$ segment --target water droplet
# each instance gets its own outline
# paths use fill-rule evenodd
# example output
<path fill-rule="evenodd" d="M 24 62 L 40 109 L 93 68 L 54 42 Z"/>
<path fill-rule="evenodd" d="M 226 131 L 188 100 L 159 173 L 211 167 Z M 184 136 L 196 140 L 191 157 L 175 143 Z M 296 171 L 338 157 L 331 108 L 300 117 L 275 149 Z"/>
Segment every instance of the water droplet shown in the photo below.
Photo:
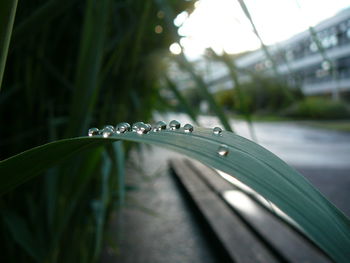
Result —
<path fill-rule="evenodd" d="M 141 124 L 140 123 L 136 132 L 139 134 L 147 134 L 151 129 L 151 125 L 142 123 Z"/>
<path fill-rule="evenodd" d="M 137 122 L 132 125 L 132 130 L 133 132 L 137 132 L 139 129 L 140 125 L 145 124 L 142 122 Z"/>
<path fill-rule="evenodd" d="M 157 131 L 165 130 L 167 125 L 164 121 L 159 121 L 154 125 L 153 130 L 155 132 L 159 132 Z"/>
<path fill-rule="evenodd" d="M 114 133 L 115 129 L 114 126 L 110 125 L 106 125 L 103 127 L 103 131 L 105 129 L 111 129 Z"/>
<path fill-rule="evenodd" d="M 91 136 L 89 137 L 99 135 L 99 129 L 97 128 L 90 128 L 88 131 L 88 136 Z"/>
<path fill-rule="evenodd" d="M 229 149 L 227 145 L 221 144 L 223 145 L 220 145 L 217 151 L 217 153 L 221 156 L 227 156 L 229 152 Z"/>
<path fill-rule="evenodd" d="M 213 134 L 218 135 L 222 135 L 222 129 L 219 127 L 214 127 L 213 130 Z"/>
<path fill-rule="evenodd" d="M 176 120 L 172 120 L 169 124 L 169 126 L 170 130 L 174 130 L 179 129 L 181 125 L 180 122 L 179 122 Z"/>
<path fill-rule="evenodd" d="M 104 127 L 102 131 L 102 135 L 105 139 L 106 138 L 110 136 L 113 135 L 114 131 L 114 127 L 113 130 L 111 127 L 105 126 L 105 129 Z"/>
<path fill-rule="evenodd" d="M 193 128 L 194 130 L 193 125 L 189 124 L 185 124 L 184 127 L 184 132 L 189 133 L 193 132 Z"/>
<path fill-rule="evenodd" d="M 129 123 L 123 122 L 121 123 L 120 123 L 117 125 L 115 130 L 117 134 L 126 133 L 124 132 L 130 131 L 131 127 Z"/>

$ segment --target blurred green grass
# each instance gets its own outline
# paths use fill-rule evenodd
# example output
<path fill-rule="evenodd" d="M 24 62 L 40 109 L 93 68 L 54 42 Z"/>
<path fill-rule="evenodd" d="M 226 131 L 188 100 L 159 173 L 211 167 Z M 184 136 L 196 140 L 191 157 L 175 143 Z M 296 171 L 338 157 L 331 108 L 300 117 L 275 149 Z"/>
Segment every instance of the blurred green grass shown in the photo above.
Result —
<path fill-rule="evenodd" d="M 25 150 L 54 140 L 85 135 L 89 127 L 122 122 L 149 121 L 154 110 L 167 108 L 165 101 L 160 99 L 159 92 L 160 88 L 159 77 L 166 68 L 161 59 L 168 54 L 168 46 L 177 40 L 178 36 L 173 34 L 174 28 L 165 21 L 165 17 L 173 21 L 174 16 L 159 8 L 158 1 L 122 0 L 37 0 L 35 1 L 19 1 L 13 31 L 13 36 L 8 51 L 3 36 L 5 32 L 4 22 L 10 21 L 10 16 L 1 16 L 1 62 L 7 56 L 6 70 L 0 94 L 0 145 L 1 149 L 0 160 Z M 133 145 L 126 143 L 86 150 L 77 157 L 52 168 L 42 176 L 36 178 L 9 192 L 1 198 L 0 243 L 2 247 L 2 260 L 9 262 L 97 262 L 103 245 L 105 226 L 111 211 L 122 204 L 124 192 L 124 161 Z M 167 4 L 173 9 L 175 15 L 185 10 L 191 11 L 193 2 L 168 0 Z M 7 3 L 17 3 L 9 0 L 0 2 L 1 11 L 5 10 Z M 164 29 L 160 35 L 155 32 L 156 25 Z M 43 153 L 43 158 L 51 158 Z"/>

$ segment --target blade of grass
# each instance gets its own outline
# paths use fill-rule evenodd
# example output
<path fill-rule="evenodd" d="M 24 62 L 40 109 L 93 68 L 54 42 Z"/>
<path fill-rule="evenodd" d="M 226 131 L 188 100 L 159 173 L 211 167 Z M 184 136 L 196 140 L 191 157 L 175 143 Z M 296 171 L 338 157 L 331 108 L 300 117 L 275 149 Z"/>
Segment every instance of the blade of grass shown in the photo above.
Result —
<path fill-rule="evenodd" d="M 277 64 L 274 57 L 269 50 L 269 49 L 264 43 L 262 38 L 259 33 L 247 6 L 244 0 L 236 0 L 238 1 L 240 5 L 242 10 L 249 21 L 252 27 L 252 29 L 254 33 L 260 42 L 261 46 L 262 49 L 265 55 L 266 59 L 270 61 L 272 65 L 272 69 L 274 74 L 277 79 L 281 80 L 281 75 L 279 74 Z M 284 89 L 284 92 L 291 100 L 293 97 L 289 89 Z"/>
<path fill-rule="evenodd" d="M 186 112 L 194 122 L 195 123 L 197 124 L 197 117 L 195 112 L 193 111 L 191 106 L 189 105 L 184 97 L 178 89 L 174 82 L 170 80 L 171 79 L 167 76 L 165 76 L 165 81 L 167 84 L 167 86 L 173 93 L 185 110 Z"/>
<path fill-rule="evenodd" d="M 315 29 L 313 26 L 309 26 L 308 29 L 311 38 L 316 44 L 318 53 L 322 56 L 323 61 L 328 63 L 330 67 L 329 70 L 334 79 L 338 82 L 339 80 L 339 76 L 336 67 L 335 62 L 330 59 L 326 50 L 322 43 L 321 39 L 319 38 Z M 339 86 L 338 88 L 339 83 L 337 83 L 333 91 L 332 92 L 332 96 L 334 100 L 339 100 Z M 295 0 L 296 3 L 300 11 L 302 12 L 302 8 L 298 0 Z"/>
<path fill-rule="evenodd" d="M 192 64 L 188 61 L 186 57 L 182 53 L 179 55 L 174 57 L 176 62 L 179 64 L 180 68 L 184 68 L 186 70 L 197 85 L 197 86 L 209 104 L 211 109 L 216 115 L 219 119 L 225 129 L 229 131 L 233 132 L 233 129 L 229 123 L 228 119 L 227 119 L 225 114 L 220 106 L 216 102 L 212 94 L 209 92 L 208 87 L 202 77 L 198 73 L 197 75 L 195 71 Z M 159 0 L 155 0 L 160 9 L 165 11 L 166 14 L 165 19 L 168 25 L 168 29 L 173 35 L 174 39 L 178 38 L 177 30 L 173 25 L 172 19 L 176 17 L 175 13 L 167 1 Z"/>
<path fill-rule="evenodd" d="M 28 180 L 40 173 L 45 171 L 48 168 L 60 163 L 62 161 L 75 154 L 85 148 L 85 149 L 94 148 L 98 146 L 101 146 L 101 142 L 92 142 L 77 141 L 73 140 L 72 143 L 64 144 L 59 143 L 54 145 L 54 151 L 47 150 L 46 147 L 40 146 L 32 149 L 34 150 L 33 154 L 25 154 L 26 152 L 15 156 L 0 162 L 0 170 L 2 171 L 0 174 L 7 177 L 6 182 L 2 181 L 0 188 L 0 193 L 7 192 L 19 184 L 17 183 L 23 183 Z M 41 156 L 45 156 L 45 161 L 46 165 L 45 166 L 34 165 L 43 157 Z M 17 166 L 18 163 L 22 164 L 26 163 L 28 165 L 21 167 Z M 16 176 L 10 177 L 9 175 L 12 174 Z M 17 168 L 13 170 L 16 166 Z"/>
<path fill-rule="evenodd" d="M 249 111 L 248 104 L 246 103 L 246 99 L 243 93 L 239 79 L 238 72 L 237 68 L 233 59 L 226 54 L 224 54 L 221 56 L 217 55 L 215 51 L 212 49 L 210 49 L 211 53 L 213 54 L 216 59 L 221 61 L 226 65 L 229 70 L 229 73 L 232 80 L 234 84 L 234 88 L 237 94 L 238 101 L 236 100 L 238 104 L 239 109 L 243 114 L 247 122 L 251 137 L 255 142 L 258 142 L 257 139 L 256 133 L 255 133 L 250 112 Z"/>
<path fill-rule="evenodd" d="M 36 262 L 43 262 L 43 256 L 40 250 L 37 245 L 34 241 L 34 237 L 30 231 L 26 222 L 23 218 L 9 211 L 2 211 L 1 214 L 3 219 L 7 226 L 9 231 L 13 237 L 13 238 Z"/>
<path fill-rule="evenodd" d="M 51 0 L 40 6 L 30 15 L 18 25 L 14 28 L 13 37 L 15 46 L 19 44 L 24 42 L 27 38 L 40 31 L 42 27 L 46 25 L 55 18 L 64 12 L 70 7 L 78 1 L 76 0 Z"/>
<path fill-rule="evenodd" d="M 140 52 L 142 51 L 142 40 L 145 36 L 147 22 L 146 24 L 147 19 L 149 19 L 151 7 L 153 5 L 152 1 L 144 1 L 142 5 L 142 12 L 139 23 L 141 23 L 140 24 L 134 36 L 134 46 L 130 55 L 130 71 L 127 77 L 127 86 L 128 84 L 131 88 L 134 82 L 134 76 L 137 69 L 137 67 L 136 66 L 138 62 Z"/>
<path fill-rule="evenodd" d="M 93 258 L 92 262 L 97 261 L 99 255 L 102 247 L 102 240 L 107 206 L 109 202 L 109 178 L 111 174 L 112 168 L 112 163 L 110 158 L 106 152 L 104 152 L 103 157 L 103 164 L 104 164 L 101 168 L 101 193 L 100 200 L 94 202 L 95 206 L 94 212 L 96 223 L 96 235 L 94 249 Z"/>
<path fill-rule="evenodd" d="M 197 128 L 191 133 L 186 133 L 182 128 L 175 131 L 168 130 L 141 135 L 133 132 L 122 134 L 116 134 L 108 138 L 102 138 L 102 136 L 80 138 L 63 140 L 47 144 L 22 153 L 6 160 L 0 162 L 1 186 L 1 193 L 6 192 L 9 187 L 14 187 L 38 173 L 53 165 L 55 156 L 58 162 L 62 160 L 62 156 L 80 152 L 84 150 L 84 144 L 91 147 L 119 140 L 123 140 L 147 143 L 168 148 L 186 155 L 233 176 L 272 202 L 294 220 L 309 238 L 329 255 L 335 262 L 348 262 L 350 255 L 350 220 L 331 203 L 302 176 L 276 156 L 262 147 L 248 140 L 229 132 L 224 131 L 221 136 L 214 135 L 211 129 L 203 128 Z M 224 144 L 227 148 L 228 153 L 225 157 L 217 153 L 219 147 Z M 42 158 L 43 155 L 51 158 Z"/>
<path fill-rule="evenodd" d="M 125 201 L 125 155 L 123 145 L 124 144 L 120 141 L 113 144 L 114 146 L 114 159 L 116 163 L 117 169 L 117 179 L 118 195 L 118 199 L 119 207 L 123 205 Z"/>
<path fill-rule="evenodd" d="M 17 5 L 17 0 L 3 0 L 0 4 L 0 90 L 1 90 L 3 75 L 4 74 L 7 57 L 10 41 L 12 33 L 12 30 L 15 18 L 16 11 Z"/>
<path fill-rule="evenodd" d="M 86 130 L 92 114 L 94 106 L 96 102 L 100 86 L 99 83 L 99 74 L 101 69 L 105 38 L 106 36 L 107 22 L 109 17 L 110 5 L 111 0 L 103 0 L 99 1 L 93 0 L 88 0 L 86 4 L 85 18 L 82 33 L 80 45 L 80 51 L 77 68 L 75 88 L 71 103 L 70 119 L 67 136 L 72 136 L 81 135 Z"/>
<path fill-rule="evenodd" d="M 45 200 L 47 204 L 46 206 L 47 212 L 47 222 L 49 230 L 52 230 L 55 220 L 55 215 L 57 211 L 56 208 L 57 208 L 58 184 L 57 185 L 58 180 L 58 176 L 59 176 L 57 168 L 52 168 L 47 171 L 47 172 L 45 176 L 46 178 L 45 186 L 44 186 L 46 194 L 46 200 Z M 50 234 L 53 234 L 53 230 L 51 232 Z"/>
<path fill-rule="evenodd" d="M 276 63 L 268 48 L 263 41 L 258 31 L 251 15 L 248 8 L 245 3 L 244 0 L 236 0 L 238 1 L 240 5 L 242 10 L 249 21 L 252 27 L 254 33 L 260 42 L 261 46 L 262 49 L 265 54 L 266 58 L 272 63 L 272 68 L 274 73 L 276 77 L 279 77 L 279 73 L 278 72 Z"/>
<path fill-rule="evenodd" d="M 97 169 L 101 163 L 102 155 L 104 149 L 103 144 L 98 146 L 94 145 L 82 151 L 78 150 L 80 156 L 84 155 L 88 157 L 83 159 L 87 162 L 79 167 L 77 174 L 79 178 L 76 178 L 78 183 L 74 185 L 73 193 L 64 193 L 64 199 L 61 199 L 59 204 L 66 202 L 65 206 L 60 206 L 60 209 L 56 209 L 57 217 L 55 218 L 57 222 L 54 230 L 54 234 L 52 240 L 50 255 L 50 262 L 57 262 L 57 256 L 61 253 L 60 249 L 62 248 L 61 244 L 64 232 L 69 226 L 70 221 L 74 215 L 74 213 L 77 209 L 89 186 L 89 184 L 97 172 Z M 62 177 L 66 174 L 69 174 L 69 171 L 65 170 L 60 173 Z M 72 180 L 68 182 L 72 184 Z"/>
<path fill-rule="evenodd" d="M 219 119 L 223 126 L 227 131 L 229 131 L 233 132 L 233 131 L 225 114 L 222 109 L 217 103 L 214 98 L 212 94 L 210 93 L 206 84 L 200 75 L 196 73 L 191 63 L 187 60 L 185 56 L 181 54 L 176 57 L 176 61 L 180 65 L 180 69 L 182 66 L 190 75 L 197 85 L 197 86 L 209 104 L 211 109 L 216 115 Z"/>

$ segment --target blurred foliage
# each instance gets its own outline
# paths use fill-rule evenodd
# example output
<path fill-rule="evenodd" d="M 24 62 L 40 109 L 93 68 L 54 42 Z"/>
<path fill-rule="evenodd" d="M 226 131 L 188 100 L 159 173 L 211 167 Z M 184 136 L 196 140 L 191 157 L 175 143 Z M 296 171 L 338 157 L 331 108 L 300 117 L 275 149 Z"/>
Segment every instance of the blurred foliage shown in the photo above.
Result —
<path fill-rule="evenodd" d="M 158 106 L 164 106 L 159 94 L 158 74 L 164 69 L 161 59 L 168 51 L 168 46 L 177 39 L 165 18 L 173 21 L 174 16 L 159 8 L 159 1 L 127 0 L 38 0 L 19 2 L 0 98 L 0 130 L 1 160 L 19 152 L 52 140 L 85 135 L 89 127 L 122 122 L 147 121 Z M 2 248 L 2 261 L 7 262 L 97 262 L 101 250 L 104 227 L 111 211 L 120 195 L 122 181 L 123 146 L 118 144 L 87 151 L 76 158 L 50 170 L 45 176 L 38 177 L 1 198 L 0 240 Z M 189 1 L 164 0 L 177 14 L 184 10 L 191 10 L 193 3 Z M 155 33 L 155 26 L 162 29 L 162 33 Z M 126 145 L 127 151 L 131 145 Z"/>
<path fill-rule="evenodd" d="M 196 111 L 198 114 L 200 111 L 200 105 L 201 101 L 205 99 L 201 92 L 197 89 L 196 89 L 190 88 L 192 89 L 188 89 L 184 91 L 183 92 L 184 96 L 186 97 L 189 103 L 192 107 L 192 109 Z"/>
<path fill-rule="evenodd" d="M 316 119 L 322 120 L 341 119 L 345 119 L 350 117 L 350 111 L 346 103 L 339 101 L 335 101 L 328 98 L 316 97 L 308 97 L 294 104 L 288 108 L 283 112 L 284 117 L 285 116 L 302 119 Z"/>
<path fill-rule="evenodd" d="M 222 89 L 222 90 L 217 92 L 215 95 L 215 97 L 219 104 L 227 111 L 234 111 L 235 109 L 235 94 L 234 90 L 230 89 L 228 90 Z"/>
<path fill-rule="evenodd" d="M 290 88 L 284 81 L 271 77 L 259 75 L 252 75 L 251 81 L 240 83 L 240 94 L 237 94 L 236 89 L 226 90 L 217 93 L 216 97 L 219 103 L 228 110 L 235 111 L 242 113 L 239 109 L 244 109 L 250 113 L 276 113 L 280 110 L 285 108 L 303 97 L 303 96 L 299 88 Z"/>
<path fill-rule="evenodd" d="M 14 21 L 15 16 L 17 7 L 17 0 L 2 0 L 2 2 L 0 5 L 0 91 L 5 67 L 7 58 L 9 44 L 11 38 Z"/>
<path fill-rule="evenodd" d="M 177 106 L 178 110 L 178 111 L 182 111 L 188 114 L 188 115 L 192 120 L 195 123 L 197 123 L 197 114 L 196 109 L 193 109 L 191 104 L 189 104 L 185 98 L 179 90 L 175 83 L 172 81 L 170 79 L 167 75 L 165 78 L 165 81 L 167 86 L 173 93 L 178 102 Z"/>

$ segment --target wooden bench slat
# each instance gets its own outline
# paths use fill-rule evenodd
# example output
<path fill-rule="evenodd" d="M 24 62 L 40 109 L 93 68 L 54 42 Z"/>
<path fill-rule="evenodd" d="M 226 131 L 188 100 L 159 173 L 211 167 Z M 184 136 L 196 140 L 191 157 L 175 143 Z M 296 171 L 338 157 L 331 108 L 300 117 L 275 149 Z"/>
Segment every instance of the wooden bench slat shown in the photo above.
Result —
<path fill-rule="evenodd" d="M 279 262 L 273 254 L 257 238 L 247 227 L 238 216 L 234 214 L 218 195 L 209 188 L 185 162 L 177 160 L 171 160 L 170 164 L 175 174 L 181 183 L 188 192 L 195 203 L 211 227 L 217 235 L 218 238 L 233 260 L 238 263 Z"/>
<path fill-rule="evenodd" d="M 302 262 L 317 262 L 322 263 L 331 262 L 323 253 L 310 242 L 308 241 L 298 232 L 294 230 L 276 216 L 270 212 L 247 194 L 223 178 L 214 170 L 196 161 L 188 160 L 188 159 L 182 162 L 187 166 L 191 168 L 202 181 L 206 183 L 208 187 L 218 195 L 222 196 L 225 201 L 233 208 L 235 212 L 258 233 L 262 236 L 264 240 L 280 253 L 284 258 L 288 259 L 288 261 L 297 263 Z"/>
<path fill-rule="evenodd" d="M 299 233 L 284 224 L 280 219 L 273 215 L 254 201 L 247 195 L 240 191 L 234 190 L 230 191 L 225 191 L 223 194 L 224 199 L 259 233 L 269 243 L 291 262 L 300 263 L 314 262 L 321 263 L 331 262 L 310 243 L 305 240 Z"/>

